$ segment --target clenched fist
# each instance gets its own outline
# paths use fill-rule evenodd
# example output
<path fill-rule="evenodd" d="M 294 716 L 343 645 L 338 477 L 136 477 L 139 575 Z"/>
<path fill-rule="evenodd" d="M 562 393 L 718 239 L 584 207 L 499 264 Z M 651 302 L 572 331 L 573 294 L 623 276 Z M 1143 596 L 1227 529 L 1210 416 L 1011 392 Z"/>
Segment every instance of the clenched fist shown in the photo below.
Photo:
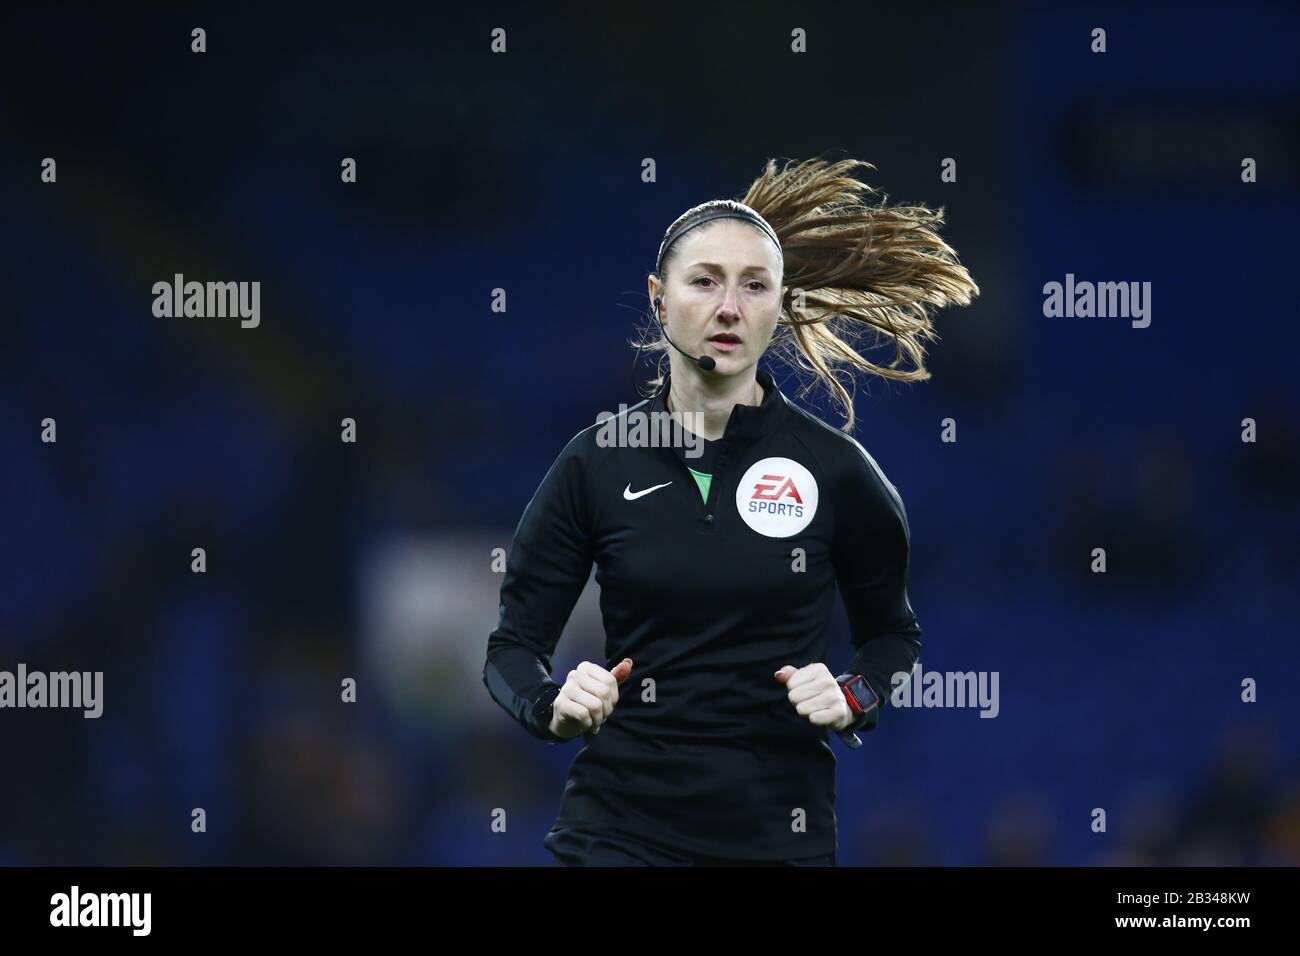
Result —
<path fill-rule="evenodd" d="M 628 676 L 632 668 L 632 659 L 625 658 L 611 671 L 585 660 L 567 674 L 567 678 L 553 704 L 553 712 L 549 730 L 556 736 L 567 739 L 588 731 L 596 735 L 618 701 L 618 687 Z"/>
<path fill-rule="evenodd" d="M 854 723 L 855 716 L 848 703 L 841 687 L 824 663 L 818 662 L 797 669 L 790 665 L 784 666 L 774 673 L 774 677 L 785 684 L 789 701 L 794 705 L 798 713 L 807 717 L 812 724 L 838 731 Z"/>

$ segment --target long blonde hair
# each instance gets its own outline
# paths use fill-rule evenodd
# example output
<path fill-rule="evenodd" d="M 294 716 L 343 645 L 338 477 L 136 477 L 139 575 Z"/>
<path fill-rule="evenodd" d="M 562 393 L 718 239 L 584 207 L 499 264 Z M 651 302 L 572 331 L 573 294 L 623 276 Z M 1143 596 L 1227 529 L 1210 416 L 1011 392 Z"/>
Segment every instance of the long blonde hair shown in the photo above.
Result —
<path fill-rule="evenodd" d="M 940 338 L 933 327 L 933 313 L 948 305 L 968 305 L 980 291 L 954 250 L 935 231 L 944 223 L 944 209 L 872 201 L 879 191 L 850 175 L 857 168 L 875 169 L 872 164 L 856 159 L 790 161 L 779 171 L 771 158 L 740 201 L 759 213 L 777 233 L 783 251 L 785 292 L 770 349 L 793 366 L 816 377 L 801 390 L 806 393 L 817 381 L 825 386 L 846 418 L 841 430 L 851 432 L 855 419 L 852 393 L 840 379 L 843 375 L 853 386 L 855 369 L 898 381 L 922 381 L 931 378 L 925 366 L 925 343 Z M 668 345 L 657 322 L 650 321 L 632 346 L 641 351 L 667 351 Z M 714 200 L 689 209 L 667 229 L 665 238 L 684 222 L 734 203 L 730 200 Z M 860 353 L 893 340 L 896 355 L 888 366 L 873 362 Z M 660 270 L 666 274 L 676 254 L 676 243 L 667 250 Z M 656 389 L 664 379 L 662 374 L 647 385 Z"/>

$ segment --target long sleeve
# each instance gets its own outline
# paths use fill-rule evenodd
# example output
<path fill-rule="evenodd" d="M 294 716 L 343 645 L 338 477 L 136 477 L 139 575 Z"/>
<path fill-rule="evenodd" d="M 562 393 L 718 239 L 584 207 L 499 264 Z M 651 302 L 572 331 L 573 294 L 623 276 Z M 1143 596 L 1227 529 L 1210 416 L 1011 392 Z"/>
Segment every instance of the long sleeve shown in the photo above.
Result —
<path fill-rule="evenodd" d="M 561 742 L 535 714 L 534 707 L 544 695 L 557 693 L 561 685 L 550 677 L 551 659 L 565 624 L 588 579 L 593 559 L 581 444 L 583 433 L 579 433 L 557 457 L 524 511 L 515 532 L 500 593 L 499 623 L 489 636 L 483 681 L 492 697 L 532 735 L 552 743 Z"/>
<path fill-rule="evenodd" d="M 849 671 L 865 677 L 885 707 L 890 697 L 895 673 L 910 673 L 920 653 L 920 628 L 908 598 L 906 586 L 911 534 L 901 498 L 872 458 L 856 441 L 856 452 L 838 498 L 836 539 L 833 551 L 837 582 L 846 608 L 854 654 Z"/>

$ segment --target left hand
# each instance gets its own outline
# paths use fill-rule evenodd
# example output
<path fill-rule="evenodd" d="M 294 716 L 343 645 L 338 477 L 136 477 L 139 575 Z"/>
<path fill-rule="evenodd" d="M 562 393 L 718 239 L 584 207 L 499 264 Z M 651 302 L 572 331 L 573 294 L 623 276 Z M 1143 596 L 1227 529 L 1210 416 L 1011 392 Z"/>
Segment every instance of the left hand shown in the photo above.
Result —
<path fill-rule="evenodd" d="M 789 665 L 784 666 L 774 673 L 774 677 L 786 685 L 789 699 L 799 714 L 806 716 L 812 724 L 826 727 L 836 731 L 844 729 L 854 722 L 856 716 L 851 709 L 839 684 L 824 663 L 818 662 L 799 668 Z"/>

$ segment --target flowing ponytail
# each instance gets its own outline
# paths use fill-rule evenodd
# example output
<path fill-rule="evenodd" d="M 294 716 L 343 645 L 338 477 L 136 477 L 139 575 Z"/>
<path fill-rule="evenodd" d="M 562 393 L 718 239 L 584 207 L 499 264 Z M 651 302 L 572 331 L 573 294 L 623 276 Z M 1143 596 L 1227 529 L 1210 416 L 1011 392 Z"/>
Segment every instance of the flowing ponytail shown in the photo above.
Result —
<path fill-rule="evenodd" d="M 968 305 L 980 291 L 954 250 L 936 234 L 943 221 L 943 209 L 875 202 L 878 191 L 850 175 L 858 167 L 874 169 L 867 161 L 810 159 L 778 170 L 771 159 L 740 201 L 760 214 L 775 231 L 783 250 L 785 294 L 770 350 L 826 387 L 846 418 L 841 430 L 851 432 L 855 421 L 852 393 L 841 378 L 853 385 L 855 370 L 901 381 L 922 381 L 931 378 L 924 364 L 926 342 L 940 338 L 933 328 L 933 313 L 948 305 Z M 887 366 L 875 363 L 861 353 L 893 341 L 894 359 Z M 731 201 L 715 200 L 687 211 L 668 231 L 690 218 L 701 216 Z M 636 349 L 661 349 L 668 344 L 648 326 Z M 665 272 L 674 255 L 670 247 L 661 267 Z"/>

